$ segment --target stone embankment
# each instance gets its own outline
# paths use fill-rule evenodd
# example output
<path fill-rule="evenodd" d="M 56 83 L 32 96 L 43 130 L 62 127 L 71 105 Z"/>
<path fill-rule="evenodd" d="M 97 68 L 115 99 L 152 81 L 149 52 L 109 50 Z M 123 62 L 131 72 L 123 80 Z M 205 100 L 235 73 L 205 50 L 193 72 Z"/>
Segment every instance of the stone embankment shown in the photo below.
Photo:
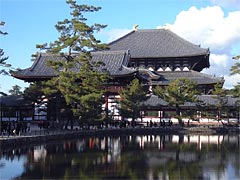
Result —
<path fill-rule="evenodd" d="M 120 128 L 103 129 L 81 130 L 69 131 L 71 130 L 51 131 L 47 130 L 39 131 L 32 132 L 26 135 L 6 136 L 1 135 L 0 140 L 0 144 L 1 148 L 8 147 L 16 147 L 20 146 L 36 144 L 43 143 L 60 140 L 78 138 L 84 137 L 99 136 L 108 136 L 131 135 L 146 135 L 153 134 L 151 135 L 172 134 L 203 134 L 234 133 L 240 133 L 240 127 L 228 128 L 223 127 L 213 128 L 206 127 L 191 127 L 187 128 L 177 127 L 153 128 L 148 127 L 140 128 L 124 128 L 120 129 Z"/>

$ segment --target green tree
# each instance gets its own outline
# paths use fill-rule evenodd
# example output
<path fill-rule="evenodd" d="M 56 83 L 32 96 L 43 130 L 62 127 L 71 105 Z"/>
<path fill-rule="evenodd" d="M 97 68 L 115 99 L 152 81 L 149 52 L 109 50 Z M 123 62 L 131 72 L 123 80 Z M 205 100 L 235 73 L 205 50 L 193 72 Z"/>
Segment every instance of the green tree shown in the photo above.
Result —
<path fill-rule="evenodd" d="M 4 69 L 0 69 L 0 74 L 7 75 L 9 74 L 6 70 L 5 68 L 7 68 L 11 66 L 11 65 L 6 62 L 8 58 L 9 57 L 5 57 L 4 55 L 4 51 L 1 47 L 0 50 L 0 66 L 4 67 L 2 68 Z M 5 35 L 9 34 L 6 32 L 2 32 L 4 31 L 0 30 L 0 35 Z M 0 26 L 4 26 L 5 24 L 5 22 L 1 21 L 0 22 Z"/>
<path fill-rule="evenodd" d="M 41 97 L 43 94 L 42 87 L 40 82 L 34 82 L 32 83 L 31 83 L 29 87 L 27 87 L 24 91 L 24 97 L 27 99 L 37 103 L 40 101 Z"/>
<path fill-rule="evenodd" d="M 234 62 L 236 63 L 231 67 L 230 72 L 231 70 L 231 75 L 236 74 L 240 74 L 240 62 L 237 60 L 240 60 L 240 55 L 234 57 L 232 58 L 238 62 Z"/>
<path fill-rule="evenodd" d="M 164 88 L 162 88 L 159 86 L 155 87 L 154 89 L 154 93 L 165 101 L 168 102 L 169 106 L 175 106 L 176 114 L 180 125 L 183 126 L 183 124 L 181 114 L 181 110 L 180 106 L 185 104 L 187 102 L 197 102 L 197 96 L 198 92 L 196 83 L 189 80 L 190 79 L 183 78 L 179 78 L 169 83 L 169 85 Z"/>
<path fill-rule="evenodd" d="M 12 86 L 12 89 L 10 90 L 9 91 L 10 94 L 14 96 L 18 95 L 22 95 L 24 93 L 21 91 L 21 87 L 17 85 Z"/>
<path fill-rule="evenodd" d="M 236 56 L 232 58 L 237 61 L 231 68 L 230 71 L 231 71 L 230 75 L 234 75 L 236 74 L 240 75 L 240 55 Z M 238 82 L 237 83 L 231 91 L 233 96 L 237 98 L 240 98 L 240 81 Z M 240 100 L 238 100 L 237 102 L 236 100 L 235 106 L 237 114 L 238 122 L 239 124 L 240 120 L 240 110 L 239 112 L 240 106 Z"/>
<path fill-rule="evenodd" d="M 0 75 L 9 75 L 8 71 L 5 69 L 8 68 L 12 66 L 6 62 L 8 58 L 9 57 L 4 56 L 4 51 L 1 47 L 0 50 L 0 64 L 1 68 L 0 71 Z M 0 35 L 5 35 L 9 34 L 6 32 L 2 32 L 4 31 L 0 30 Z M 5 22 L 1 21 L 0 22 L 0 26 L 4 26 L 5 24 Z M 6 93 L 0 91 L 1 96 L 2 95 L 6 95 Z"/>
<path fill-rule="evenodd" d="M 217 119 L 218 121 L 221 120 L 222 116 L 222 114 L 226 112 L 227 110 L 226 106 L 228 102 L 227 94 L 226 90 L 222 88 L 222 84 L 221 83 L 217 83 L 214 87 L 214 88 L 212 92 L 213 95 L 216 95 L 212 97 L 215 98 L 217 100 L 215 106 L 217 109 Z"/>
<path fill-rule="evenodd" d="M 234 62 L 236 63 L 231 67 L 230 71 L 231 71 L 230 75 L 234 75 L 236 74 L 240 75 L 240 55 L 234 57 L 232 58 L 238 62 Z M 236 86 L 235 84 L 233 91 L 232 89 L 232 94 L 236 97 L 240 97 L 240 80 L 239 83 L 238 81 Z"/>
<path fill-rule="evenodd" d="M 143 85 L 141 84 L 140 83 L 138 79 L 133 79 L 129 85 L 127 86 L 122 88 L 119 93 L 122 99 L 121 101 L 120 99 L 120 111 L 123 116 L 126 117 L 132 118 L 132 123 L 134 126 L 135 122 L 135 119 L 140 118 L 141 116 L 140 112 L 142 108 L 142 103 L 148 99 L 149 97 L 146 90 L 145 90 Z"/>
<path fill-rule="evenodd" d="M 94 13 L 102 8 L 85 5 L 78 5 L 74 0 L 68 0 L 66 1 L 70 6 L 72 19 L 66 19 L 57 23 L 55 27 L 60 34 L 59 38 L 48 46 L 47 44 L 41 45 L 37 45 L 37 48 L 45 49 L 54 55 L 61 55 L 65 57 L 65 61 L 49 61 L 48 64 L 51 67 L 57 72 L 58 76 L 44 83 L 44 94 L 52 94 L 60 92 L 67 104 L 71 109 L 75 117 L 81 117 L 82 120 L 90 121 L 100 119 L 102 109 L 101 107 L 104 101 L 104 92 L 103 85 L 107 82 L 108 76 L 106 72 L 99 71 L 100 62 L 95 62 L 91 61 L 91 55 L 90 51 L 102 50 L 107 48 L 107 44 L 101 44 L 101 42 L 94 37 L 95 33 L 106 27 L 106 25 L 97 24 L 89 25 L 86 23 L 87 19 L 84 15 L 89 12 Z"/>

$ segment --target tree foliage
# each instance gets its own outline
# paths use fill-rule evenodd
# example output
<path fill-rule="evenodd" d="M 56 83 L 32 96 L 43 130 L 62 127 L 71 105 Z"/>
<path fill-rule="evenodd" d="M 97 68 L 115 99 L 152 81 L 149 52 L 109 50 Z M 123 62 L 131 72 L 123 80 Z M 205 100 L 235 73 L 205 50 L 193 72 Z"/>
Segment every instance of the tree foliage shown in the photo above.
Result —
<path fill-rule="evenodd" d="M 40 82 L 35 82 L 31 83 L 29 87 L 28 87 L 24 90 L 24 94 L 23 94 L 25 98 L 32 101 L 33 102 L 39 103 L 41 102 L 41 98 L 43 95 L 42 86 Z"/>
<path fill-rule="evenodd" d="M 215 106 L 216 107 L 218 112 L 217 113 L 217 120 L 220 120 L 223 112 L 226 112 L 227 109 L 226 106 L 228 102 L 227 94 L 226 90 L 222 88 L 222 84 L 221 83 L 217 83 L 214 87 L 213 91 L 212 92 L 213 95 L 216 95 L 212 97 L 215 98 L 217 100 Z"/>
<path fill-rule="evenodd" d="M 169 106 L 175 106 L 176 114 L 179 120 L 179 124 L 182 125 L 181 117 L 181 111 L 180 106 L 185 104 L 187 102 L 197 102 L 197 96 L 198 92 L 196 83 L 189 80 L 190 79 L 183 78 L 179 78 L 169 83 L 169 85 L 164 88 L 162 88 L 159 86 L 158 85 L 155 89 L 154 87 L 154 94 L 155 94 L 161 98 L 169 104 Z"/>
<path fill-rule="evenodd" d="M 8 58 L 7 56 L 4 56 L 4 51 L 1 47 L 0 49 L 0 66 L 4 67 L 2 68 L 4 69 L 0 69 L 0 74 L 7 75 L 9 74 L 6 70 L 5 68 L 12 66 L 6 62 Z M 2 32 L 4 31 L 0 30 L 0 35 L 5 35 L 9 34 L 6 32 Z M 0 21 L 0 26 L 4 26 L 5 24 L 5 22 Z"/>
<path fill-rule="evenodd" d="M 236 56 L 232 58 L 234 59 L 238 62 L 234 62 L 236 63 L 231 67 L 230 72 L 231 70 L 231 75 L 238 74 L 240 74 L 240 55 Z"/>
<path fill-rule="evenodd" d="M 240 55 L 234 57 L 232 58 L 238 62 L 234 62 L 236 63 L 231 67 L 230 71 L 231 71 L 230 75 L 234 75 L 236 74 L 240 75 Z M 236 97 L 240 97 L 240 80 L 234 87 L 232 91 L 232 94 Z"/>
<path fill-rule="evenodd" d="M 127 86 L 122 88 L 119 93 L 122 99 L 120 101 L 120 111 L 123 116 L 132 118 L 132 122 L 134 122 L 136 118 L 141 118 L 140 111 L 142 107 L 142 103 L 148 99 L 147 93 L 144 89 L 143 85 L 141 84 L 140 83 L 138 79 L 135 79 L 131 81 L 131 83 Z"/>
<path fill-rule="evenodd" d="M 13 89 L 9 90 L 10 95 L 16 96 L 17 95 L 21 95 L 24 93 L 21 91 L 21 87 L 17 85 L 12 86 L 12 88 Z"/>
<path fill-rule="evenodd" d="M 96 12 L 102 8 L 85 5 L 78 5 L 74 0 L 67 0 L 67 4 L 70 6 L 72 19 L 67 19 L 57 22 L 55 27 L 59 34 L 59 38 L 48 46 L 47 44 L 37 45 L 37 48 L 45 49 L 54 55 L 59 56 L 59 54 L 66 59 L 63 61 L 49 61 L 48 64 L 51 67 L 57 72 L 58 76 L 44 83 L 44 93 L 49 95 L 60 92 L 71 109 L 73 111 L 74 115 L 86 120 L 99 119 L 101 114 L 102 109 L 101 107 L 104 100 L 103 98 L 104 92 L 102 85 L 106 83 L 108 76 L 105 72 L 101 72 L 98 67 L 99 63 L 91 61 L 91 51 L 106 49 L 107 45 L 102 43 L 94 37 L 95 33 L 106 27 L 106 25 L 96 24 L 88 25 L 86 21 L 85 13 Z"/>

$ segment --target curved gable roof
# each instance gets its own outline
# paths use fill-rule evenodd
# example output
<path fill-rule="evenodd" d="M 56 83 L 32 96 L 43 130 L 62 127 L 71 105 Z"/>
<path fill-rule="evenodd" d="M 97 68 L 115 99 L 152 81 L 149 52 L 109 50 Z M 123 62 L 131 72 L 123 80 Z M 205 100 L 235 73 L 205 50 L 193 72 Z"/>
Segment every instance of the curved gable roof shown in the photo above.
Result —
<path fill-rule="evenodd" d="M 121 76 L 131 74 L 136 72 L 136 70 L 134 69 L 128 68 L 126 67 L 129 61 L 130 55 L 128 51 L 103 51 L 99 52 L 92 52 L 92 61 L 101 61 L 103 64 L 99 67 L 99 71 L 105 70 L 106 71 L 112 76 Z M 51 60 L 52 61 L 66 61 L 65 57 L 59 54 L 55 55 L 47 53 L 40 53 L 30 68 L 25 69 L 11 72 L 12 76 L 16 78 L 21 79 L 28 81 L 47 78 L 48 79 L 58 75 L 57 74 L 51 67 L 47 66 L 47 62 Z M 79 71 L 76 68 L 72 70 L 75 71 Z"/>
<path fill-rule="evenodd" d="M 166 106 L 164 107 L 168 106 L 168 102 L 165 101 L 161 98 L 155 95 L 151 95 L 149 99 L 144 102 L 143 105 L 149 107 L 157 107 L 159 109 L 160 105 L 162 107 Z M 215 95 L 198 95 L 197 97 L 201 102 L 211 106 L 216 106 L 217 103 L 219 103 L 219 101 L 216 97 Z M 226 106 L 228 107 L 232 107 L 236 106 L 236 104 L 240 99 L 240 98 L 235 98 L 229 95 L 227 95 L 226 98 L 226 102 L 227 102 Z M 185 102 L 185 104 L 183 105 L 180 106 L 182 107 L 196 107 L 197 104 L 192 102 Z"/>
<path fill-rule="evenodd" d="M 105 65 L 101 66 L 101 69 L 105 69 L 108 72 L 113 76 L 117 76 L 130 74 L 136 72 L 137 70 L 131 68 L 127 68 L 127 64 L 128 66 L 130 56 L 129 51 L 99 51 L 95 52 L 92 52 L 92 60 L 96 62 L 97 61 L 99 61 L 103 63 Z"/>
<path fill-rule="evenodd" d="M 209 55 L 209 49 L 202 48 L 197 45 L 195 45 L 172 32 L 172 31 L 164 29 L 151 29 L 149 30 L 136 30 L 132 31 L 124 36 L 110 43 L 109 44 L 110 50 L 131 50 L 131 58 L 149 58 L 170 57 L 185 57 L 190 56 Z"/>
<path fill-rule="evenodd" d="M 191 70 L 192 71 L 177 71 L 171 72 L 173 71 L 169 71 L 157 72 L 162 76 L 160 80 L 154 82 L 156 86 L 157 85 L 167 85 L 172 81 L 178 78 L 186 78 L 197 83 L 198 85 L 209 84 L 223 83 L 224 81 L 224 79 L 222 78 L 220 78 L 209 75 L 195 71 Z"/>

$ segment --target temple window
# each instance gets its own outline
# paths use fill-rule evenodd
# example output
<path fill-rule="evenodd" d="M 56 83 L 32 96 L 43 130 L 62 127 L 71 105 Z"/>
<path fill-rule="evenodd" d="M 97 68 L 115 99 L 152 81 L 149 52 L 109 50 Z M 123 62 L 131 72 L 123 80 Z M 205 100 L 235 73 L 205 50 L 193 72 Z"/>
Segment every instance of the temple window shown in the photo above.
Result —
<path fill-rule="evenodd" d="M 180 71 L 182 70 L 178 67 L 173 71 Z"/>
<path fill-rule="evenodd" d="M 183 70 L 184 71 L 189 71 L 189 68 L 188 67 L 184 67 Z"/>
<path fill-rule="evenodd" d="M 148 70 L 153 71 L 154 71 L 153 67 L 148 67 Z"/>
<path fill-rule="evenodd" d="M 160 72 L 164 71 L 162 67 L 161 67 L 156 70 L 158 71 L 162 71 Z"/>
<path fill-rule="evenodd" d="M 167 71 L 172 71 L 170 67 L 168 67 L 164 70 Z"/>

